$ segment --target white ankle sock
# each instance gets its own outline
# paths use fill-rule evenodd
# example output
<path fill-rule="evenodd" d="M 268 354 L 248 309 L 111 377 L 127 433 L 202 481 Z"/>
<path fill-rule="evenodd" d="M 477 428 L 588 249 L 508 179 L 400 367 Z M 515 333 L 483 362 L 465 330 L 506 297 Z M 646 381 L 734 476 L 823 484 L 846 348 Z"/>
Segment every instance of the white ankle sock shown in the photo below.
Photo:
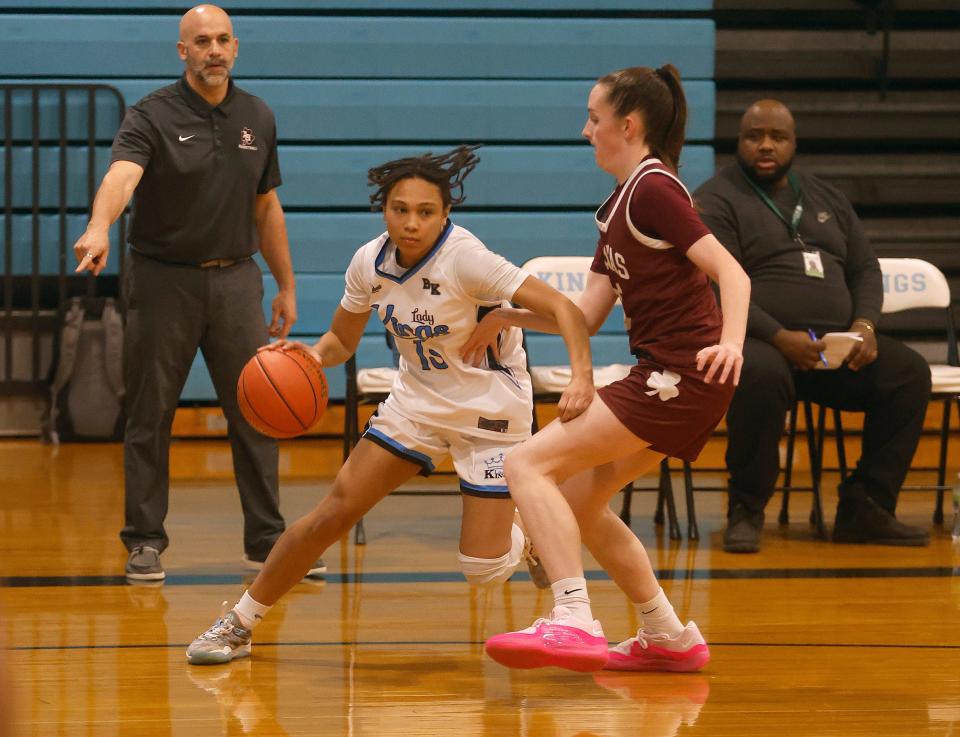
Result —
<path fill-rule="evenodd" d="M 641 603 L 635 603 L 636 610 L 642 622 L 643 629 L 649 633 L 666 634 L 670 637 L 675 637 L 683 631 L 684 627 L 677 616 L 672 605 L 661 587 L 656 596 L 649 601 Z"/>
<path fill-rule="evenodd" d="M 255 627 L 271 608 L 259 603 L 250 596 L 249 592 L 245 592 L 234 608 L 243 626 L 249 629 Z"/>
<path fill-rule="evenodd" d="M 587 591 L 585 577 L 560 579 L 550 585 L 553 593 L 556 606 L 565 606 L 578 619 L 587 623 L 592 623 L 594 619 L 590 605 L 590 601 Z"/>

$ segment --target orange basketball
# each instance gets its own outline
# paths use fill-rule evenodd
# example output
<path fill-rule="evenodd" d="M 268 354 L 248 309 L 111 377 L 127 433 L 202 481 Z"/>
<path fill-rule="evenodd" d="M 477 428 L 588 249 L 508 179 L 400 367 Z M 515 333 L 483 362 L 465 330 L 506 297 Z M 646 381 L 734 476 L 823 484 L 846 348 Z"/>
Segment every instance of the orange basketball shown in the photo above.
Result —
<path fill-rule="evenodd" d="M 238 380 L 237 393 L 240 409 L 247 421 L 260 432 L 273 438 L 289 438 L 303 434 L 316 424 L 325 410 L 328 400 L 328 385 L 321 366 L 311 355 L 302 349 L 294 348 L 260 351 L 247 362 Z"/>

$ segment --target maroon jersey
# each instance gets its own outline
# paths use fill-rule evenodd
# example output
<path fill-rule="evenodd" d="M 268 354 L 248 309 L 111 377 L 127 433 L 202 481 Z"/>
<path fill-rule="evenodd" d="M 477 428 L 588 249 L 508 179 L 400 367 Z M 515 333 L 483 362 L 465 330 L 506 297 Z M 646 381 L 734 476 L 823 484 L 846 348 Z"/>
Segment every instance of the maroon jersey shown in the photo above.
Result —
<path fill-rule="evenodd" d="M 695 211 L 689 193 L 676 176 L 657 158 L 647 157 L 623 184 L 618 186 L 597 211 L 596 220 L 600 235 L 591 270 L 608 276 L 624 307 L 631 351 L 639 357 L 648 357 L 665 366 L 688 366 L 695 364 L 697 351 L 719 342 L 722 318 L 707 276 L 686 256 L 687 249 L 709 232 Z"/>

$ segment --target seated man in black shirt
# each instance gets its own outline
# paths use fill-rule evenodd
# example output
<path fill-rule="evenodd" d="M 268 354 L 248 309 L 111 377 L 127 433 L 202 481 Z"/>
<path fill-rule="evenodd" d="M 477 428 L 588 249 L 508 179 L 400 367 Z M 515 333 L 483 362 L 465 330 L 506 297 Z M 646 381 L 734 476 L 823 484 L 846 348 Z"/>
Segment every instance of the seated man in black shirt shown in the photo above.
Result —
<path fill-rule="evenodd" d="M 881 271 L 852 206 L 842 193 L 814 177 L 791 170 L 796 147 L 794 120 L 788 108 L 775 100 L 762 100 L 749 107 L 741 122 L 736 163 L 721 170 L 694 194 L 704 221 L 751 276 L 752 290 L 742 377 L 727 415 L 729 490 L 728 526 L 723 539 L 727 552 L 757 552 L 764 518 L 763 509 L 773 492 L 779 471 L 779 443 L 787 413 L 797 398 L 865 414 L 861 457 L 852 473 L 841 482 L 833 538 L 835 542 L 910 545 L 927 545 L 928 533 L 895 520 L 897 496 L 917 447 L 930 390 L 930 372 L 923 358 L 897 340 L 875 333 L 883 299 Z M 826 344 L 818 338 L 831 331 L 859 332 L 863 340 L 852 348 L 843 365 L 835 370 L 815 370 Z"/>

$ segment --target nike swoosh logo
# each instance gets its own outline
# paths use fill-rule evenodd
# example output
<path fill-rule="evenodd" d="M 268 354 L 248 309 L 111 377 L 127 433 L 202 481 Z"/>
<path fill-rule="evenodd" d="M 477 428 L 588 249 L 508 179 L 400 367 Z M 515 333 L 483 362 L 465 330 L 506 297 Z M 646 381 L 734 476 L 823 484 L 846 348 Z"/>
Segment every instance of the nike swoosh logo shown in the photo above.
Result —
<path fill-rule="evenodd" d="M 576 589 L 568 590 L 564 590 L 564 595 L 568 595 L 578 591 L 584 590 L 581 588 L 574 588 Z"/>
<path fill-rule="evenodd" d="M 192 139 L 197 134 L 194 134 L 189 136 L 183 137 L 185 136 L 179 136 L 179 141 L 182 142 Z"/>
<path fill-rule="evenodd" d="M 657 611 L 658 606 L 648 611 L 641 611 L 641 615 L 647 615 L 652 613 L 653 612 Z"/>

